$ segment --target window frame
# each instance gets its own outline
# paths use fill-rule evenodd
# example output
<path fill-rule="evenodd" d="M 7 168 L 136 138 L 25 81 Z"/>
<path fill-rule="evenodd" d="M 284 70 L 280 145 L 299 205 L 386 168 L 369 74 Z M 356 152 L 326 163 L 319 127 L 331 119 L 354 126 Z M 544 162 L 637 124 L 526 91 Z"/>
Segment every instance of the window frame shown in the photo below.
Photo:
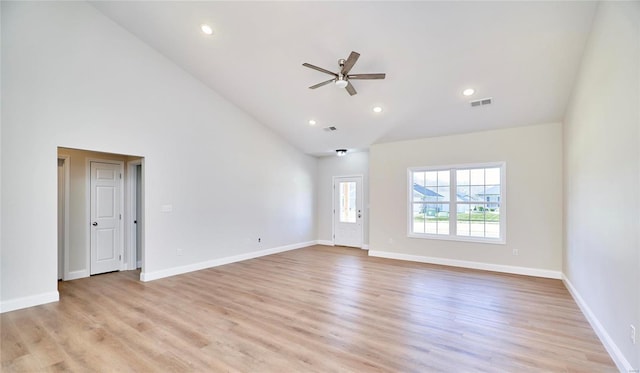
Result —
<path fill-rule="evenodd" d="M 497 244 L 506 244 L 506 215 L 507 210 L 506 187 L 506 162 L 501 161 L 499 162 L 475 163 L 438 166 L 431 166 L 409 167 L 407 171 L 407 234 L 408 238 L 430 239 Z M 457 206 L 458 202 L 456 197 L 457 186 L 456 171 L 468 169 L 485 169 L 488 168 L 500 168 L 500 194 L 499 198 L 500 210 L 500 232 L 498 238 L 483 237 L 461 236 L 457 235 Z M 450 171 L 449 221 L 449 234 L 417 233 L 413 232 L 413 207 L 414 203 L 413 192 L 413 172 L 427 172 L 446 171 Z M 478 202 L 478 205 L 482 203 L 487 204 L 487 202 Z"/>

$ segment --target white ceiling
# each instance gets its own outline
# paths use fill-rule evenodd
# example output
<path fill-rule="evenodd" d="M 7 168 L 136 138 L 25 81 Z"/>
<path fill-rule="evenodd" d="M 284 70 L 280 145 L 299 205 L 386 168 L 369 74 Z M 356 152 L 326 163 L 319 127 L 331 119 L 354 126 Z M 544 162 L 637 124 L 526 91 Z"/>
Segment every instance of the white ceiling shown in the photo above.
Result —
<path fill-rule="evenodd" d="M 304 152 L 315 155 L 335 154 L 336 148 L 365 149 L 374 143 L 562 121 L 595 11 L 595 3 L 591 2 L 223 2 L 105 2 L 91 3 L 100 11 L 265 125 L 270 127 Z M 306 88 L 331 77 L 302 66 L 304 61 L 334 71 L 338 70 L 337 60 L 348 56 L 353 49 L 362 55 L 350 73 L 387 73 L 386 80 L 352 81 L 359 94 L 350 97 L 344 89 L 329 85 L 313 90 Z M 469 100 L 493 97 L 493 105 L 471 108 Z M 199 30 L 202 23 L 211 25 L 215 34 L 207 37 Z M 462 89 L 474 87 L 477 93 L 469 99 L 461 95 Z M 371 110 L 376 104 L 384 107 L 383 113 L 375 114 Z M 322 129 L 333 125 L 339 130 L 329 133 Z M 313 127 L 307 123 L 314 118 L 318 123 Z"/>

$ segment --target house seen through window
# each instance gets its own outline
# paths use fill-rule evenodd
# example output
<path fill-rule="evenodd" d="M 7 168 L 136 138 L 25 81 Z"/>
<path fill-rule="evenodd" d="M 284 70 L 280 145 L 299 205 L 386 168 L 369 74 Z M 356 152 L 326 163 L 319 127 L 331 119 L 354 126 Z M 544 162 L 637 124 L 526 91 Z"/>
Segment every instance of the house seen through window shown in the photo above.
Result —
<path fill-rule="evenodd" d="M 450 167 L 424 168 L 409 168 L 409 225 L 408 233 L 410 237 L 427 238 L 435 238 L 504 243 L 505 209 L 504 187 L 505 163 L 470 165 Z"/>

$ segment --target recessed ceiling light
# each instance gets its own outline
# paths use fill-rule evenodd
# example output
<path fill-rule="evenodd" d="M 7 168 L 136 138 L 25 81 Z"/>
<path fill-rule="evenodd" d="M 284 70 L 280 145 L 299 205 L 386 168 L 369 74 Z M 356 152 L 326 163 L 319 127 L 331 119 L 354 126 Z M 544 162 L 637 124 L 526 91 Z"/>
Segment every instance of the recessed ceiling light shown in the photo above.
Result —
<path fill-rule="evenodd" d="M 346 155 L 347 153 L 347 149 L 337 149 L 336 152 L 338 157 L 342 157 Z"/>
<path fill-rule="evenodd" d="M 208 35 L 212 35 L 213 34 L 213 30 L 210 26 L 206 24 L 202 24 L 201 26 L 201 30 L 204 34 Z"/>
<path fill-rule="evenodd" d="M 309 120 L 309 125 L 313 126 L 317 124 L 318 123 L 314 120 Z"/>
<path fill-rule="evenodd" d="M 383 110 L 383 108 L 379 106 L 376 106 L 372 108 L 373 112 L 377 113 L 381 113 Z"/>
<path fill-rule="evenodd" d="M 470 96 L 474 94 L 475 92 L 475 90 L 471 88 L 468 88 L 466 89 L 462 92 L 464 96 Z"/>

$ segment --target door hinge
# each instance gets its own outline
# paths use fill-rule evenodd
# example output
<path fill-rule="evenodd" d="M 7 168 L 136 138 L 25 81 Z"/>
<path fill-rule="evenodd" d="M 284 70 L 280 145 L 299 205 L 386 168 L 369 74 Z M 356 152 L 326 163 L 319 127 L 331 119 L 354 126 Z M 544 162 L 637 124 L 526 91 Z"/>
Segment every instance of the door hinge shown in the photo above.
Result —
<path fill-rule="evenodd" d="M 119 214 L 119 220 L 122 220 L 122 216 L 123 215 Z"/>
<path fill-rule="evenodd" d="M 119 259 L 121 262 L 121 255 L 119 255 Z"/>
<path fill-rule="evenodd" d="M 122 179 L 122 173 L 120 173 L 119 176 L 120 179 Z"/>

